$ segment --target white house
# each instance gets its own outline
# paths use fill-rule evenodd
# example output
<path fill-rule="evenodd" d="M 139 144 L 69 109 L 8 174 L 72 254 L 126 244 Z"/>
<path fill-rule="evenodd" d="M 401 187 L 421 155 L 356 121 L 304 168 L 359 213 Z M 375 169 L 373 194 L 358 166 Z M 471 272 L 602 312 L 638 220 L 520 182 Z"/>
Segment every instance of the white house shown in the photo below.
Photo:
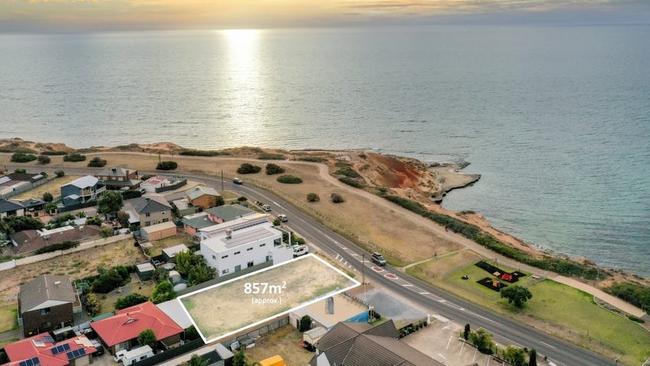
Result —
<path fill-rule="evenodd" d="M 217 271 L 220 276 L 241 271 L 241 270 L 268 262 L 278 264 L 294 258 L 289 238 L 287 242 L 283 241 L 283 231 L 275 228 L 268 220 L 255 225 L 243 227 L 237 230 L 229 229 L 213 233 L 201 240 L 200 250 L 207 263 Z"/>

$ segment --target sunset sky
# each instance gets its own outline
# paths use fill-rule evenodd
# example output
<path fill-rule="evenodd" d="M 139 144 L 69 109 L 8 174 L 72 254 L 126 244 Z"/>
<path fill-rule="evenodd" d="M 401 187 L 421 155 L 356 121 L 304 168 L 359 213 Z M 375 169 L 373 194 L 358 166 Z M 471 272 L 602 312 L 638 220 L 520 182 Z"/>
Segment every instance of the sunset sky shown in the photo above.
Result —
<path fill-rule="evenodd" d="M 582 24 L 623 23 L 647 23 L 650 18 L 650 0 L 332 0 L 326 1 L 304 0 L 0 0 L 0 31 L 70 31 L 81 30 L 209 28 L 251 28 L 394 24 L 431 23 L 560 23 Z"/>

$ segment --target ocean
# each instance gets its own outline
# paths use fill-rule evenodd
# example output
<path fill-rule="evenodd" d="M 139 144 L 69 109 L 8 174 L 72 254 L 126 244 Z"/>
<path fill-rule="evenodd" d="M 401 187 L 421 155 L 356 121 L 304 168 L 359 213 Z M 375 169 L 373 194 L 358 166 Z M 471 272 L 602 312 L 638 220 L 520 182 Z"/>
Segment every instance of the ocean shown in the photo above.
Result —
<path fill-rule="evenodd" d="M 160 31 L 40 35 L 0 34 L 0 136 L 66 143 L 75 147 L 166 141 L 197 148 L 219 148 L 246 145 L 289 148 L 365 148 L 432 161 L 470 161 L 467 171 L 482 174 L 482 179 L 472 187 L 451 192 L 442 205 L 455 210 L 475 210 L 485 215 L 495 226 L 536 245 L 573 256 L 585 256 L 603 265 L 650 276 L 650 41 L 650 26 L 532 27 L 436 26 L 339 29 Z"/>

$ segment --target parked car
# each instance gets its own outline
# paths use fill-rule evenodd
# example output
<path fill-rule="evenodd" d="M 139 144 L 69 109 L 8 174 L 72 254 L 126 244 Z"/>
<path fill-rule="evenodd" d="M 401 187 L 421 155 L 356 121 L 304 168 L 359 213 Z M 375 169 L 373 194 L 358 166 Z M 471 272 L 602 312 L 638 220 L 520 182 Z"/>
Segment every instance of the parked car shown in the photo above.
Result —
<path fill-rule="evenodd" d="M 305 255 L 309 253 L 309 248 L 306 246 L 308 245 L 298 245 L 293 247 L 293 257 L 296 258 Z"/>
<path fill-rule="evenodd" d="M 286 215 L 282 214 L 281 214 L 276 217 L 282 222 L 288 222 L 288 217 Z"/>
<path fill-rule="evenodd" d="M 385 259 L 381 254 L 377 252 L 373 252 L 371 256 L 371 261 L 380 266 L 384 266 L 386 265 L 386 261 Z"/>
<path fill-rule="evenodd" d="M 240 178 L 236 177 L 234 178 L 233 179 L 233 183 L 237 185 L 242 185 L 243 183 L 243 182 Z"/>
<path fill-rule="evenodd" d="M 266 204 L 263 204 L 261 207 L 264 212 L 270 212 L 272 210 L 270 205 Z"/>

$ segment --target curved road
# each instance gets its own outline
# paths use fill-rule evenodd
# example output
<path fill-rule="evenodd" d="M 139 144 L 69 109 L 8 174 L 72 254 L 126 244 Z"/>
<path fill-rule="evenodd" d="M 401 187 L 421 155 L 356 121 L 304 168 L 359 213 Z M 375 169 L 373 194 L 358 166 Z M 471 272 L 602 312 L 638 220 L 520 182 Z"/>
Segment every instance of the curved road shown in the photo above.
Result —
<path fill-rule="evenodd" d="M 308 242 L 317 243 L 317 247 L 338 260 L 343 264 L 360 272 L 364 266 L 366 279 L 378 283 L 410 301 L 461 324 L 468 323 L 474 328 L 483 327 L 500 339 L 504 339 L 523 346 L 536 349 L 540 354 L 547 355 L 556 365 L 575 366 L 609 366 L 617 363 L 593 352 L 568 343 L 555 337 L 466 301 L 438 288 L 434 287 L 404 273 L 387 266 L 381 269 L 373 266 L 369 261 L 362 263 L 362 256 L 365 252 L 350 240 L 336 233 L 285 200 L 270 192 L 260 188 L 243 185 L 235 185 L 226 180 L 224 188 L 239 192 L 252 200 L 258 200 L 270 204 L 275 214 L 287 214 L 291 228 L 302 235 Z M 197 181 L 221 188 L 221 180 L 214 177 L 204 175 L 186 174 L 180 172 L 176 175 L 182 175 Z M 97 169 L 79 168 L 65 168 L 66 172 L 77 174 L 93 174 Z M 53 171 L 61 168 L 50 167 L 43 170 Z M 143 172 L 143 174 L 160 174 L 160 172 Z"/>

